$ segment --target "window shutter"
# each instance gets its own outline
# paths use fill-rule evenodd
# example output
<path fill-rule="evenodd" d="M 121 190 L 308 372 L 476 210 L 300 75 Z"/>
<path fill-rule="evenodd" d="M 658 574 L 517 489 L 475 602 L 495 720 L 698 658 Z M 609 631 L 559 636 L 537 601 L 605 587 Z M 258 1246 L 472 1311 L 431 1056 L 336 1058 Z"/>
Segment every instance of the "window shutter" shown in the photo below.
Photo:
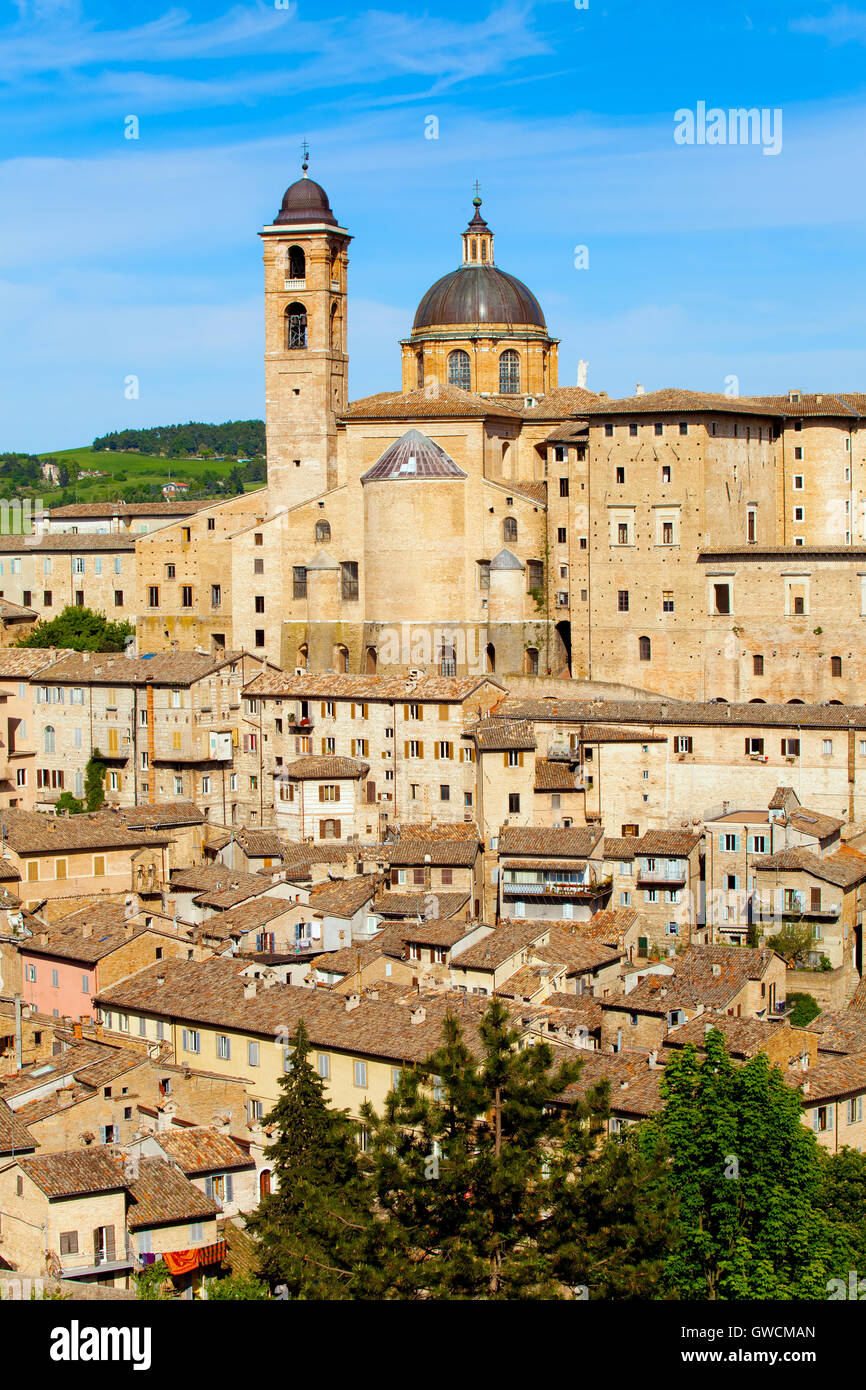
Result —
<path fill-rule="evenodd" d="M 188 1050 L 188 1030 L 183 1028 L 182 1033 L 182 1045 L 184 1050 Z"/>
<path fill-rule="evenodd" d="M 813 1111 L 813 1129 L 815 1133 L 819 1133 L 819 1112 L 817 1108 Z"/>
<path fill-rule="evenodd" d="M 409 708 L 408 704 L 404 704 L 404 711 L 403 709 L 404 716 L 404 720 L 408 721 L 409 717 Z"/>
<path fill-rule="evenodd" d="M 213 1177 L 209 1176 L 205 1178 L 205 1195 L 210 1198 L 213 1198 L 214 1194 Z"/>
<path fill-rule="evenodd" d="M 750 739 L 746 737 L 745 742 L 745 753 L 748 754 L 750 753 Z"/>
<path fill-rule="evenodd" d="M 408 759 L 409 755 L 409 741 L 405 739 L 404 744 L 404 757 Z"/>
<path fill-rule="evenodd" d="M 724 836 L 719 834 L 719 844 L 718 846 L 719 850 L 724 850 Z"/>
<path fill-rule="evenodd" d="M 418 746 L 419 750 L 418 755 L 419 759 L 424 759 L 424 745 L 423 741 L 420 741 Z"/>
<path fill-rule="evenodd" d="M 114 1261 L 116 1256 L 115 1237 L 115 1228 L 113 1224 L 105 1228 L 106 1253 L 108 1261 Z"/>
<path fill-rule="evenodd" d="M 98 1254 L 102 1247 L 102 1228 L 94 1228 L 92 1234 L 94 1255 Z"/>
<path fill-rule="evenodd" d="M 524 764 L 524 754 L 522 750 L 518 754 L 518 765 L 522 767 Z"/>
<path fill-rule="evenodd" d="M 233 1180 L 232 1175 L 228 1174 L 225 1177 L 225 1198 L 227 1202 L 231 1202 L 233 1199 Z"/>
<path fill-rule="evenodd" d="M 326 704 L 323 700 L 321 703 L 321 717 L 324 718 L 326 717 Z"/>
<path fill-rule="evenodd" d="M 438 760 L 440 756 L 440 744 L 437 740 L 434 743 L 434 758 Z"/>
<path fill-rule="evenodd" d="M 828 1121 L 827 1127 L 829 1131 L 833 1129 L 834 1108 L 831 1104 L 827 1109 Z"/>
<path fill-rule="evenodd" d="M 351 702 L 351 714 L 350 716 L 353 722 L 356 716 L 355 710 L 356 712 L 356 707 L 354 702 Z"/>
<path fill-rule="evenodd" d="M 334 820 L 335 838 L 339 840 L 341 837 L 341 820 Z"/>
<path fill-rule="evenodd" d="M 325 799 L 324 792 L 324 786 L 320 784 L 318 789 L 319 797 L 319 801 L 323 803 Z"/>
<path fill-rule="evenodd" d="M 420 723 L 423 719 L 424 711 L 424 706 L 421 704 L 419 704 L 418 709 L 418 720 Z"/>
<path fill-rule="evenodd" d="M 503 754 L 503 765 L 507 768 L 509 764 L 508 756 L 508 752 L 506 750 Z"/>

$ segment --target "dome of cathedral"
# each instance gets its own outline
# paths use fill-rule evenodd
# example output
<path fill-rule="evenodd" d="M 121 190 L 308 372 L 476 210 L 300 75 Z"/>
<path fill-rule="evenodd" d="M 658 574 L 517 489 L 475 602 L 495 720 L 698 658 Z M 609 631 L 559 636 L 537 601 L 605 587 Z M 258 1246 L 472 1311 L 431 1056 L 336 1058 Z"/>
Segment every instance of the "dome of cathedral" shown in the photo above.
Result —
<path fill-rule="evenodd" d="M 274 220 L 275 224 L 293 224 L 306 222 L 323 223 L 337 226 L 337 220 L 330 207 L 328 196 L 323 188 L 315 181 L 305 175 L 290 186 L 283 197 L 281 208 Z"/>
<path fill-rule="evenodd" d="M 414 319 L 413 332 L 439 325 L 461 324 L 465 325 L 502 324 L 536 327 L 546 332 L 546 324 L 540 305 L 528 287 L 515 277 L 489 264 L 465 264 L 435 282 L 422 298 Z"/>

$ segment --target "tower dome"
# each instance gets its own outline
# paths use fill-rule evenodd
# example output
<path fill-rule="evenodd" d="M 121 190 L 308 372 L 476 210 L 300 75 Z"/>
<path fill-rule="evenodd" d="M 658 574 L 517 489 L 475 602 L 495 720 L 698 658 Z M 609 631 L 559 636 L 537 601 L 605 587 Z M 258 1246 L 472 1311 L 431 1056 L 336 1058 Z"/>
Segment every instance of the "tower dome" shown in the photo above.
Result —
<path fill-rule="evenodd" d="M 549 336 L 542 308 L 527 284 L 495 265 L 493 233 L 481 213 L 481 199 L 476 189 L 473 215 L 462 234 L 462 264 L 436 281 L 425 293 L 418 306 L 409 338 L 403 339 L 403 392 L 414 390 L 434 380 L 477 393 L 502 395 L 543 394 L 557 384 L 556 355 L 557 341 Z"/>
<path fill-rule="evenodd" d="M 328 195 L 322 186 L 308 177 L 307 170 L 308 166 L 305 158 L 302 178 L 291 184 L 284 194 L 280 210 L 274 220 L 274 225 L 310 222 L 338 225 L 337 220 L 330 206 Z"/>

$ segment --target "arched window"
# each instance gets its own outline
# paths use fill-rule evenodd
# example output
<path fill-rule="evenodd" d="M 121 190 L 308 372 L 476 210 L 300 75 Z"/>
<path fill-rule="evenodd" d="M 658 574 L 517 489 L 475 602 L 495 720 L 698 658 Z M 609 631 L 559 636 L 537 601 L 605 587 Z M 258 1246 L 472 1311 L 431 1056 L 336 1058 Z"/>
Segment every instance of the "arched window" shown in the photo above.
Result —
<path fill-rule="evenodd" d="M 651 660 L 651 639 L 647 636 L 641 636 L 639 639 L 639 660 L 647 662 Z"/>
<path fill-rule="evenodd" d="M 288 250 L 287 265 L 287 278 L 301 280 L 305 279 L 305 254 L 302 248 L 298 246 L 293 246 Z"/>
<path fill-rule="evenodd" d="M 340 318 L 339 307 L 336 302 L 331 306 L 330 319 L 330 346 L 332 350 L 337 349 L 340 345 Z"/>
<path fill-rule="evenodd" d="M 486 648 L 486 661 L 487 673 L 491 674 L 495 673 L 495 662 L 496 658 L 495 651 L 495 646 L 492 644 L 488 644 Z"/>
<path fill-rule="evenodd" d="M 349 667 L 349 655 L 348 650 L 344 645 L 339 645 L 334 648 L 333 657 L 335 670 L 339 673 L 348 673 Z"/>
<path fill-rule="evenodd" d="M 448 384 L 467 391 L 471 389 L 471 364 L 469 354 L 465 350 L 457 349 L 450 353 L 447 360 L 448 378 Z"/>
<path fill-rule="evenodd" d="M 512 349 L 502 352 L 499 361 L 499 390 L 501 394 L 518 394 L 520 389 L 520 362 L 518 353 Z"/>
<path fill-rule="evenodd" d="M 503 537 L 506 542 L 516 542 L 518 531 L 516 518 L 509 516 L 503 520 Z"/>
<path fill-rule="evenodd" d="M 370 646 L 366 648 L 365 663 L 365 674 L 375 674 L 377 667 L 377 652 L 375 647 Z"/>
<path fill-rule="evenodd" d="M 842 677 L 842 660 L 840 656 L 831 656 L 831 677 Z"/>
<path fill-rule="evenodd" d="M 321 839 L 337 839 L 337 832 L 336 828 L 337 824 L 336 820 L 331 818 L 321 821 Z"/>
<path fill-rule="evenodd" d="M 307 668 L 308 660 L 308 649 L 306 645 L 301 645 L 297 651 L 297 657 L 296 664 L 298 668 Z"/>
<path fill-rule="evenodd" d="M 293 302 L 287 306 L 285 311 L 286 327 L 286 346 L 290 349 L 306 348 L 307 344 L 307 313 L 304 305 L 298 302 Z"/>
<path fill-rule="evenodd" d="M 49 725 L 44 728 L 43 735 L 43 751 L 46 753 L 55 753 L 55 728 Z"/>
<path fill-rule="evenodd" d="M 315 528 L 315 538 L 316 542 L 328 542 L 331 538 L 331 530 L 329 522 L 325 520 L 316 521 Z"/>
<path fill-rule="evenodd" d="M 422 389 L 424 385 L 424 363 L 423 352 L 416 353 L 416 389 Z"/>
<path fill-rule="evenodd" d="M 530 647 L 525 650 L 524 669 L 524 674 L 537 676 L 539 667 L 539 657 L 538 648 Z"/>
<path fill-rule="evenodd" d="M 267 1169 L 263 1169 L 260 1174 L 259 1179 L 259 1187 L 260 1199 L 270 1195 L 271 1191 L 271 1170 Z"/>

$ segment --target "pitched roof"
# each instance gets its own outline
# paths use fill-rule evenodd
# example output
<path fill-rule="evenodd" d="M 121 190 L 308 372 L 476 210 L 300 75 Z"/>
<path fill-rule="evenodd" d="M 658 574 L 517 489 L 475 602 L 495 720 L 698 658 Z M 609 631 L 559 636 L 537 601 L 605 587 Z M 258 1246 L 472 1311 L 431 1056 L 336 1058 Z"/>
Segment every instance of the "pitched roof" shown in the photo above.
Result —
<path fill-rule="evenodd" d="M 637 840 L 636 851 L 638 855 L 675 856 L 688 856 L 701 842 L 702 836 L 683 831 L 658 829 L 648 831 Z"/>
<path fill-rule="evenodd" d="M 26 679 L 64 659 L 69 653 L 69 649 L 37 648 L 13 648 L 0 648 L 0 679 Z"/>
<path fill-rule="evenodd" d="M 534 791 L 577 791 L 575 770 L 562 760 L 552 761 L 537 757 L 535 764 Z"/>
<path fill-rule="evenodd" d="M 33 1150 L 37 1147 L 36 1141 L 24 1123 L 15 1114 L 4 1099 L 0 1099 L 0 1155 L 6 1155 L 13 1151 L 18 1152 Z"/>
<path fill-rule="evenodd" d="M 749 980 L 761 980 L 775 957 L 773 950 L 715 944 L 690 946 L 675 962 L 672 975 L 648 975 L 628 994 L 621 998 L 603 1001 L 603 1007 L 634 1012 L 662 1015 L 678 1007 L 702 1004 L 708 1008 L 725 1008 Z"/>
<path fill-rule="evenodd" d="M 123 904 L 113 903 L 98 903 L 74 911 L 50 923 L 44 923 L 40 932 L 20 944 L 23 952 L 40 956 L 63 958 L 89 964 L 95 963 L 135 938 L 147 933 L 149 929 L 143 925 L 126 921 Z"/>
<path fill-rule="evenodd" d="M 132 807 L 110 807 L 106 808 L 121 819 L 129 828 L 146 827 L 161 829 L 203 824 L 205 820 L 204 812 L 192 801 L 178 800 L 176 801 L 162 801 L 154 805 L 142 804 Z"/>
<path fill-rule="evenodd" d="M 379 892 L 373 902 L 373 911 L 384 917 L 406 919 L 414 917 L 424 918 L 432 911 L 438 918 L 452 918 L 466 906 L 470 899 L 469 891 L 439 889 L 414 892 L 397 892 L 392 889 Z"/>
<path fill-rule="evenodd" d="M 531 946 L 542 936 L 547 934 L 548 926 L 527 921 L 522 923 L 514 922 L 494 928 L 489 934 L 457 954 L 452 954 L 451 963 L 454 968 L 461 968 L 494 971 L 512 955 Z"/>
<path fill-rule="evenodd" d="M 787 815 L 787 822 L 801 833 L 814 836 L 819 839 L 827 838 L 840 830 L 845 821 L 804 807 L 799 807 Z"/>
<path fill-rule="evenodd" d="M 866 1055 L 852 1056 L 820 1057 L 805 1070 L 789 1068 L 785 1078 L 789 1085 L 802 1088 L 805 1107 L 812 1107 L 817 1102 L 833 1098 L 866 1093 Z"/>
<path fill-rule="evenodd" d="M 347 421 L 379 419 L 396 419 L 475 418 L 480 420 L 492 416 L 520 417 L 520 412 L 513 408 L 461 389 L 432 382 L 426 387 L 406 393 L 398 392 L 383 392 L 351 402 L 342 418 Z"/>
<path fill-rule="evenodd" d="M 127 533 L 44 533 L 35 538 L 19 535 L 0 535 L 0 553 L 22 554 L 26 549 L 26 553 L 69 553 L 96 552 L 100 553 L 135 552 L 135 537 Z"/>
<path fill-rule="evenodd" d="M 64 1198 L 79 1195 L 123 1190 L 126 1185 L 122 1162 L 114 1149 L 104 1148 L 65 1151 L 23 1158 L 20 1167 L 42 1190 L 49 1198 Z"/>
<path fill-rule="evenodd" d="M 72 816 L 54 816 L 38 812 L 15 809 L 5 809 L 2 814 L 6 845 L 19 854 L 34 854 L 105 848 L 140 848 L 145 845 L 160 846 L 169 843 L 169 837 L 157 834 L 149 829 L 136 831 L 130 828 L 111 811 L 87 812 Z"/>
<path fill-rule="evenodd" d="M 366 776 L 370 769 L 369 764 L 358 759 L 338 756 L 320 756 L 310 755 L 301 757 L 291 762 L 283 765 L 276 770 L 275 776 L 301 781 L 326 778 L 343 779 L 355 779 Z"/>
<path fill-rule="evenodd" d="M 160 1146 L 170 1159 L 188 1176 L 244 1168 L 255 1165 L 249 1153 L 228 1136 L 211 1127 L 195 1126 L 159 1131 L 155 1136 Z"/>
<path fill-rule="evenodd" d="M 465 736 L 473 738 L 477 748 L 481 752 L 515 750 L 535 750 L 536 742 L 533 728 L 530 723 L 493 717 L 481 720 L 465 730 Z"/>
<path fill-rule="evenodd" d="M 132 1201 L 127 1214 L 128 1230 L 139 1230 L 155 1226 L 196 1221 L 216 1216 L 221 1209 L 214 1199 L 207 1196 L 191 1182 L 175 1164 L 160 1158 L 143 1157 L 138 1160 L 138 1176 L 127 1184 Z"/>
<path fill-rule="evenodd" d="M 756 857 L 753 862 L 754 870 L 779 871 L 804 871 L 817 878 L 843 888 L 850 888 L 866 880 L 866 857 L 848 847 L 829 856 L 821 857 L 804 848 L 797 848 L 779 851 L 771 855 Z"/>
<path fill-rule="evenodd" d="M 120 501 L 78 502 L 48 509 L 49 520 L 79 519 L 104 519 L 161 516 L 171 517 L 188 515 L 198 510 L 212 505 L 213 499 L 136 503 Z"/>
<path fill-rule="evenodd" d="M 187 686 L 238 660 L 241 653 L 224 653 L 218 658 L 194 651 L 177 650 L 130 658 L 123 654 L 91 652 L 76 652 L 57 662 L 50 672 L 50 683 L 96 683 L 117 686 L 154 684 Z"/>
<path fill-rule="evenodd" d="M 340 917 L 351 917 L 373 898 L 379 882 L 378 876 L 374 874 L 362 874 L 317 885 L 310 891 L 309 906 L 313 912 Z"/>
<path fill-rule="evenodd" d="M 24 621 L 37 618 L 38 614 L 34 609 L 14 603 L 4 597 L 0 596 L 0 618 L 4 621 Z"/>
<path fill-rule="evenodd" d="M 664 388 L 624 398 L 612 399 L 598 396 L 581 404 L 580 413 L 588 416 L 625 415 L 637 415 L 675 413 L 743 414 L 772 418 L 780 413 L 771 405 L 758 399 L 727 396 L 721 393 L 702 392 L 679 388 Z"/>
<path fill-rule="evenodd" d="M 703 725 L 711 727 L 734 725 L 747 728 L 778 727 L 793 729 L 807 727 L 847 730 L 850 723 L 856 728 L 866 728 L 866 705 L 827 705 L 798 703 L 776 704 L 683 701 L 658 699 L 610 701 L 596 700 L 540 699 L 536 700 L 505 698 L 498 707 L 499 712 L 512 718 L 559 724 L 587 724 L 586 734 L 592 738 L 595 724 L 612 725 L 617 723 L 660 726 Z"/>
<path fill-rule="evenodd" d="M 487 675 L 467 678 L 432 676 L 414 678 L 406 675 L 355 675 L 307 672 L 300 676 L 268 669 L 254 678 L 244 688 L 245 696 L 269 696 L 304 699 L 315 698 L 340 698 L 358 701 L 397 700 L 416 702 L 463 702 L 488 682 L 505 691 L 500 682 Z"/>
<path fill-rule="evenodd" d="M 393 929 L 403 942 L 442 947 L 452 947 L 473 929 L 469 923 L 434 918 L 417 923 L 408 923 L 394 922 Z"/>
<path fill-rule="evenodd" d="M 499 835 L 499 855 L 527 855 L 547 857 L 587 858 L 603 836 L 601 830 L 593 827 L 526 827 L 504 826 Z"/>
<path fill-rule="evenodd" d="M 389 861 L 392 866 L 421 866 L 429 859 L 430 865 L 443 866 L 473 867 L 481 848 L 478 838 L 428 839 L 414 836 L 402 835 L 391 847 Z"/>

